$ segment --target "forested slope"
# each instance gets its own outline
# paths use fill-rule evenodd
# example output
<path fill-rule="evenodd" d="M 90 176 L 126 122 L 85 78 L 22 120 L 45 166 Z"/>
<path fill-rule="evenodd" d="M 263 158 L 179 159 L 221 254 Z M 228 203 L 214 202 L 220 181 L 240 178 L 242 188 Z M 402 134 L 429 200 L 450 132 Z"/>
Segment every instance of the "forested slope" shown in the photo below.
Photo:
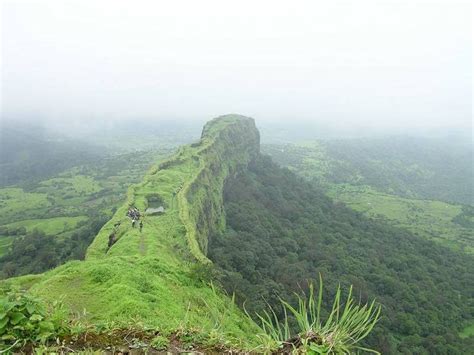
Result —
<path fill-rule="evenodd" d="M 474 180 L 472 143 L 465 140 L 415 137 L 385 137 L 387 138 L 343 139 L 321 140 L 303 144 L 267 145 L 262 146 L 263 152 L 269 154 L 275 162 L 290 169 L 298 175 L 320 187 L 332 198 L 343 203 L 368 217 L 407 229 L 414 234 L 436 242 L 451 249 L 472 254 L 474 250 L 474 211 L 473 206 Z"/>
<path fill-rule="evenodd" d="M 335 203 L 314 187 L 286 169 L 279 168 L 268 158 L 261 158 L 251 164 L 248 171 L 226 182 L 225 205 L 228 227 L 226 233 L 213 235 L 210 242 L 209 255 L 222 271 L 222 281 L 228 292 L 235 292 L 239 301 L 250 311 L 262 311 L 269 304 L 278 308 L 279 298 L 291 299 L 294 291 L 307 289 L 307 280 L 316 278 L 320 272 L 327 285 L 326 290 L 335 290 L 338 283 L 354 285 L 355 293 L 363 302 L 374 297 L 382 304 L 382 319 L 368 343 L 383 353 L 464 354 L 473 346 L 472 339 L 461 340 L 458 335 L 464 324 L 473 319 L 474 280 L 471 273 L 474 268 L 472 256 L 457 253 L 387 224 L 371 220 L 341 204 Z"/>

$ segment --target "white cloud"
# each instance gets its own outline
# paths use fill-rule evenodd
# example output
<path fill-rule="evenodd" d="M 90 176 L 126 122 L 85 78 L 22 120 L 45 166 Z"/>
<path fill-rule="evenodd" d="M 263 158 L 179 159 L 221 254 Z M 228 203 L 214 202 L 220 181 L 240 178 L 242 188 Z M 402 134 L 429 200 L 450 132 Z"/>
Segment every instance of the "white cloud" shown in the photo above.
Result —
<path fill-rule="evenodd" d="M 339 120 L 346 124 L 436 126 L 450 125 L 468 127 L 472 118 L 472 7 L 470 2 L 384 1 L 237 1 L 81 1 L 51 0 L 35 1 L 7 0 L 2 2 L 2 109 L 4 116 L 39 116 L 53 119 L 84 118 L 149 118 L 188 117 L 202 119 L 229 112 L 237 112 L 265 119 Z"/>

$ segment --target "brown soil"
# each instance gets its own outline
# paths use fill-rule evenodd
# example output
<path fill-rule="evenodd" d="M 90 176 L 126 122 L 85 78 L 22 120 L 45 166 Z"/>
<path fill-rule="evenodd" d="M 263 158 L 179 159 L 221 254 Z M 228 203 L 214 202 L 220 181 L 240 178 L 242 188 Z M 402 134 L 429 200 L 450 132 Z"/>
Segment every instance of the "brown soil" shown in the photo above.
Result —
<path fill-rule="evenodd" d="M 157 349 L 150 345 L 155 336 L 161 335 L 157 332 L 148 332 L 136 330 L 117 329 L 106 333 L 84 333 L 77 336 L 67 336 L 54 342 L 47 344 L 49 353 L 61 354 L 98 352 L 107 355 L 130 355 L 153 354 L 170 354 L 187 353 L 191 352 L 195 354 L 242 354 L 246 352 L 228 348 L 219 345 L 209 346 L 201 344 L 191 344 L 189 341 L 189 334 L 184 335 L 178 333 L 174 333 L 168 336 L 169 343 L 166 349 Z M 34 347 L 30 345 L 26 345 L 18 354 L 34 354 Z"/>

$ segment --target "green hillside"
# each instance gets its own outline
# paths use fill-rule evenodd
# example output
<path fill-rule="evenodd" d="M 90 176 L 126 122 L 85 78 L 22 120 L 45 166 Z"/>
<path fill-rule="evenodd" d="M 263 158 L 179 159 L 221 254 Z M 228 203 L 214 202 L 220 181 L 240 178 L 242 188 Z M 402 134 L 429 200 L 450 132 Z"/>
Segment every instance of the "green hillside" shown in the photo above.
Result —
<path fill-rule="evenodd" d="M 270 304 L 281 318 L 285 317 L 279 305 L 279 298 L 296 302 L 294 293 L 308 292 L 308 281 L 322 275 L 326 286 L 326 300 L 331 298 L 339 283 L 346 289 L 352 284 L 355 297 L 362 302 L 374 298 L 383 306 L 381 319 L 365 344 L 386 354 L 467 354 L 473 345 L 474 337 L 468 337 L 472 333 L 474 280 L 472 276 L 474 261 L 472 255 L 452 250 L 414 234 L 405 228 L 395 227 L 383 220 L 374 220 L 328 197 L 323 191 L 284 168 L 280 168 L 266 156 L 252 162 L 246 171 L 228 180 L 224 191 L 227 226 L 225 233 L 213 235 L 210 242 L 209 256 L 222 272 L 222 283 L 251 314 L 263 312 Z M 325 304 L 324 310 L 330 311 L 330 304 Z"/>
<path fill-rule="evenodd" d="M 374 219 L 387 221 L 392 225 L 409 229 L 413 233 L 454 249 L 473 253 L 474 243 L 472 230 L 474 226 L 472 202 L 472 183 L 473 175 L 471 159 L 472 148 L 464 142 L 449 144 L 442 140 L 395 138 L 386 140 L 374 139 L 356 139 L 321 141 L 306 144 L 266 145 L 262 147 L 262 151 L 270 155 L 274 161 L 286 167 L 325 190 L 329 196 Z"/>
<path fill-rule="evenodd" d="M 198 143 L 181 147 L 175 155 L 151 169 L 142 182 L 129 188 L 126 202 L 103 227 L 89 248 L 84 261 L 73 261 L 40 275 L 30 275 L 2 281 L 2 287 L 20 287 L 50 303 L 60 298 L 69 311 L 89 324 L 103 324 L 113 322 L 124 325 L 136 324 L 166 331 L 181 329 L 199 329 L 216 332 L 223 339 L 231 340 L 240 339 L 241 347 L 250 347 L 255 341 L 257 326 L 235 307 L 229 298 L 216 289 L 206 286 L 196 277 L 209 261 L 205 255 L 207 248 L 207 236 L 225 228 L 225 222 L 222 198 L 223 183 L 227 176 L 246 166 L 259 152 L 259 135 L 253 120 L 240 116 L 228 115 L 211 121 L 204 128 L 201 139 Z M 145 215 L 143 231 L 132 227 L 130 219 L 126 215 L 128 208 L 134 206 L 142 212 L 158 203 L 165 207 L 164 215 Z M 109 237 L 114 232 L 117 242 L 109 249 L 108 245 Z"/>

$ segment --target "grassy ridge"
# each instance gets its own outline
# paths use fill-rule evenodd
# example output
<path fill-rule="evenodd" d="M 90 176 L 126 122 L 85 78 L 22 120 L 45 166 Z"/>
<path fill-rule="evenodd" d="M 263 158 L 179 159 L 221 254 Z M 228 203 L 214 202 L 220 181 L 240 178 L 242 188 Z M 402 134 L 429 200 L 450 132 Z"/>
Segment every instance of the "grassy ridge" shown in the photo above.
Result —
<path fill-rule="evenodd" d="M 89 236 L 88 231 L 97 220 L 103 221 L 105 216 L 111 217 L 116 208 L 122 204 L 126 196 L 127 189 L 130 184 L 140 182 L 151 164 L 170 153 L 170 150 L 139 152 L 115 155 L 111 154 L 99 161 L 92 160 L 83 165 L 78 165 L 64 171 L 46 180 L 33 179 L 32 183 L 23 183 L 19 180 L 18 185 L 0 188 L 0 236 L 10 236 L 2 240 L 2 247 L 0 253 L 0 257 L 12 251 L 12 244 L 32 232 L 35 228 L 67 242 L 74 235 L 78 236 L 89 239 L 95 236 L 96 232 Z M 8 261 L 0 259 L 0 278 L 5 277 L 4 266 Z M 82 255 L 90 242 L 88 241 L 77 255 Z M 23 273 L 23 266 L 17 263 L 19 273 Z M 40 269 L 35 272 L 45 271 Z"/>
<path fill-rule="evenodd" d="M 249 161 L 258 148 L 258 133 L 251 119 L 238 116 L 226 116 L 210 122 L 205 128 L 200 143 L 180 148 L 174 156 L 151 169 L 142 182 L 129 188 L 126 201 L 100 231 L 89 248 L 84 262 L 71 262 L 41 275 L 27 276 L 6 280 L 4 284 L 18 286 L 46 300 L 61 298 L 71 311 L 81 315 L 87 321 L 96 324 L 103 322 L 135 323 L 140 322 L 146 326 L 162 329 L 175 329 L 179 327 L 206 329 L 217 329 L 228 337 L 244 339 L 247 344 L 252 344 L 257 327 L 219 291 L 205 285 L 195 278 L 196 260 L 206 261 L 205 252 L 207 234 L 215 228 L 221 228 L 223 223 L 222 186 L 226 176 L 240 165 Z M 166 209 L 165 214 L 157 216 L 145 216 L 143 231 L 133 228 L 126 213 L 131 204 L 145 212 L 151 198 L 160 198 Z M 119 239 L 109 250 L 108 243 L 110 233 L 114 233 Z"/>

